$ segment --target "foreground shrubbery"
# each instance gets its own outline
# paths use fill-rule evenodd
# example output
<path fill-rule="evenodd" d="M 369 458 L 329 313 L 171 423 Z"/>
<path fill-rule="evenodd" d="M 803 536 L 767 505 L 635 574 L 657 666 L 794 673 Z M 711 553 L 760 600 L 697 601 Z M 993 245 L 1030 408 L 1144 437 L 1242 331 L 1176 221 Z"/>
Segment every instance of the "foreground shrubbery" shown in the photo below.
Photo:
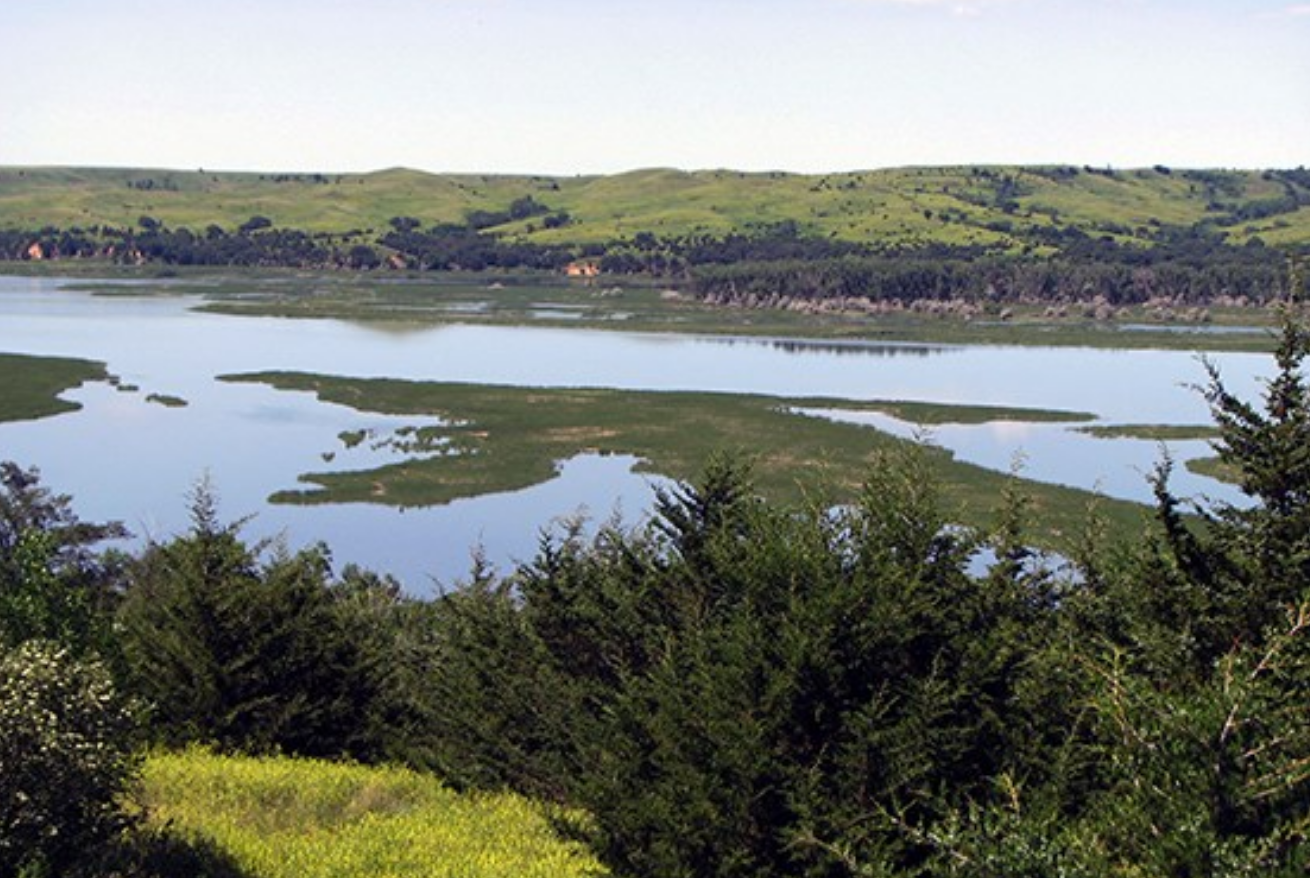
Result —
<path fill-rule="evenodd" d="M 503 580 L 476 571 L 467 585 L 430 603 L 403 599 L 389 581 L 354 570 L 335 578 L 322 548 L 293 555 L 246 546 L 235 526 L 218 525 L 210 495 L 198 494 L 192 531 L 117 565 L 71 564 L 57 534 L 30 512 L 54 501 L 20 478 L 0 501 L 16 538 L 1 530 L 8 653 L 36 634 L 106 658 L 127 691 L 150 702 L 149 732 L 160 742 L 410 763 L 463 788 L 511 789 L 590 813 L 574 827 L 614 873 L 637 876 L 1046 875 L 1303 875 L 1310 866 L 1310 396 L 1302 370 L 1310 345 L 1303 324 L 1288 319 L 1264 400 L 1256 406 L 1230 396 L 1217 374 L 1207 390 L 1220 432 L 1219 456 L 1239 473 L 1252 506 L 1203 506 L 1190 518 L 1169 490 L 1167 462 L 1156 477 L 1158 508 L 1140 544 L 1106 545 L 1091 518 L 1087 537 L 1064 571 L 1052 571 L 1026 549 L 1024 498 L 1001 497 L 991 534 L 956 529 L 918 457 L 878 460 L 860 502 L 837 509 L 821 497 L 788 508 L 761 500 L 740 460 L 715 460 L 701 479 L 660 496 L 648 527 L 544 539 L 537 557 Z M 335 825 L 360 859 L 339 873 L 386 871 L 417 838 L 440 839 L 445 819 L 405 803 L 382 848 L 355 836 L 380 819 L 348 820 L 360 801 L 411 803 L 413 777 L 370 794 L 321 763 L 230 763 L 231 773 L 252 772 L 240 793 L 280 804 L 253 822 L 225 828 L 222 782 L 199 781 L 202 757 L 181 756 L 186 785 L 218 795 L 193 822 L 242 869 L 287 861 L 306 874 L 297 832 L 302 823 Z M 302 801 L 291 790 L 321 783 L 340 792 Z M 972 562 L 985 547 L 996 561 L 981 575 Z M 12 794 L 2 806 L 17 814 L 27 803 Z"/>
<path fill-rule="evenodd" d="M 971 543 L 936 519 L 928 482 L 902 463 L 876 478 L 862 505 L 846 512 L 776 510 L 757 502 L 733 469 L 712 471 L 705 482 L 663 502 L 662 535 L 553 547 L 510 588 L 476 588 L 447 601 L 449 652 L 433 673 L 446 708 L 438 718 L 442 771 L 474 783 L 501 783 L 582 804 L 595 815 L 594 845 L 618 872 L 635 875 L 1066 874 L 1088 875 L 1301 874 L 1305 868 L 1310 731 L 1303 693 L 1310 675 L 1304 577 L 1266 594 L 1251 580 L 1246 604 L 1230 603 L 1226 588 L 1183 572 L 1168 545 L 1087 559 L 1081 581 L 1054 578 L 1000 540 L 1001 561 L 982 579 L 968 574 Z M 1237 557 L 1197 546 L 1215 564 L 1242 563 Z"/>
<path fill-rule="evenodd" d="M 821 497 L 803 508 L 781 508 L 759 500 L 740 464 L 713 465 L 700 482 L 661 497 L 650 529 L 545 542 L 537 559 L 505 582 L 479 581 L 437 605 L 439 657 L 430 676 L 441 706 L 427 732 L 437 770 L 463 784 L 508 786 L 582 805 L 596 817 L 592 844 L 618 872 L 636 875 L 1123 875 L 1304 874 L 1310 825 L 1310 663 L 1310 402 L 1301 370 L 1310 339 L 1289 319 L 1262 407 L 1230 396 L 1216 374 L 1208 392 L 1221 433 L 1219 452 L 1240 473 L 1254 506 L 1201 508 L 1201 524 L 1183 517 L 1161 467 L 1157 516 L 1140 546 L 1109 546 L 1090 534 L 1070 569 L 1056 576 L 1024 549 L 1024 502 L 1016 496 L 1001 503 L 994 533 L 979 536 L 951 528 L 928 475 L 914 459 L 880 461 L 859 504 L 835 512 Z M 971 573 L 971 558 L 985 544 L 998 558 L 987 575 Z"/>

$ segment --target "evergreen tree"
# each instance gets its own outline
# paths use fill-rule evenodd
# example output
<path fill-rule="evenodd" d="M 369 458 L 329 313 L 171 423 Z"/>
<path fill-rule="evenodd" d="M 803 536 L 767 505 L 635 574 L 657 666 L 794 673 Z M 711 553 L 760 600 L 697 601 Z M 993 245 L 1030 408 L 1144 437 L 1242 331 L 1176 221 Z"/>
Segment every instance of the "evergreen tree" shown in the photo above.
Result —
<path fill-rule="evenodd" d="M 607 530 L 589 544 L 575 535 L 545 542 L 535 562 L 505 584 L 482 579 L 441 601 L 439 632 L 444 651 L 434 677 L 442 702 L 446 765 L 464 782 L 506 784 L 571 800 L 594 815 L 592 843 L 621 875 L 843 875 L 860 863 L 912 864 L 928 855 L 913 834 L 988 786 L 990 776 L 1031 759 L 1035 708 L 1021 691 L 1048 630 L 1049 602 L 1025 581 L 993 581 L 968 575 L 973 536 L 948 526 L 922 458 L 880 460 L 861 503 L 840 511 L 819 500 L 796 509 L 766 503 L 752 490 L 748 467 L 725 457 L 713 461 L 699 480 L 660 494 L 653 525 L 634 534 Z"/>
<path fill-rule="evenodd" d="M 1274 356 L 1275 371 L 1258 403 L 1247 402 L 1229 390 L 1215 365 L 1208 363 L 1209 383 L 1203 390 L 1219 433 L 1215 446 L 1220 460 L 1233 475 L 1249 502 L 1240 505 L 1222 502 L 1196 508 L 1200 526 L 1188 521 L 1167 485 L 1169 465 L 1167 459 L 1155 479 L 1158 514 L 1174 590 L 1170 603 L 1189 617 L 1201 666 L 1214 662 L 1236 641 L 1259 642 L 1270 627 L 1277 624 L 1288 607 L 1301 601 L 1310 578 L 1310 393 L 1304 367 L 1310 344 L 1304 307 L 1291 297 L 1283 303 L 1281 328 Z M 1302 283 L 1294 266 L 1291 288 L 1298 291 Z"/>
<path fill-rule="evenodd" d="M 1217 543 L 1242 570 L 1252 589 L 1235 599 L 1252 607 L 1251 627 L 1267 625 L 1272 621 L 1271 613 L 1300 597 L 1310 577 L 1310 391 L 1304 369 L 1310 349 L 1310 335 L 1303 304 L 1289 299 L 1282 307 L 1282 326 L 1274 356 L 1275 374 L 1267 383 L 1260 409 L 1229 392 L 1215 366 L 1210 366 L 1210 382 L 1206 393 L 1220 436 L 1216 446 L 1221 461 L 1236 475 L 1242 491 L 1254 502 L 1247 508 L 1221 503 L 1214 514 Z M 1293 290 L 1299 286 L 1293 271 Z"/>
<path fill-rule="evenodd" d="M 192 531 L 167 543 L 150 545 L 135 565 L 119 616 L 131 687 L 153 707 L 152 731 L 171 743 L 196 740 L 244 750 L 277 750 L 321 757 L 354 753 L 371 686 L 360 666 L 358 648 L 333 606 L 328 559 L 324 548 L 306 549 L 294 555 L 278 553 L 267 563 L 239 538 L 240 524 L 220 525 L 213 493 L 203 484 L 192 499 Z"/>

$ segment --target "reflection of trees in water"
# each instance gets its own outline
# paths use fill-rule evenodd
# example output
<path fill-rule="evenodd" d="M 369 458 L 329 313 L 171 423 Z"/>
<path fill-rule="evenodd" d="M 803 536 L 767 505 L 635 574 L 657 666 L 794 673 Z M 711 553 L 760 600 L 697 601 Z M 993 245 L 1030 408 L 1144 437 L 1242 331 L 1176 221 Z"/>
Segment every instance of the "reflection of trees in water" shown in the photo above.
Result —
<path fill-rule="evenodd" d="M 846 342 L 817 342 L 802 340 L 776 340 L 770 344 L 775 349 L 790 353 L 806 353 L 817 352 L 844 355 L 883 357 L 909 356 L 924 357 L 946 353 L 948 349 L 942 346 L 905 344 Z"/>
<path fill-rule="evenodd" d="M 725 338 L 713 338 L 712 343 L 733 347 L 738 346 L 767 346 L 772 349 L 792 354 L 824 353 L 845 356 L 880 357 L 896 357 L 905 356 L 924 357 L 943 354 L 951 350 L 950 346 L 881 342 L 817 340 L 797 339 L 767 339 Z"/>

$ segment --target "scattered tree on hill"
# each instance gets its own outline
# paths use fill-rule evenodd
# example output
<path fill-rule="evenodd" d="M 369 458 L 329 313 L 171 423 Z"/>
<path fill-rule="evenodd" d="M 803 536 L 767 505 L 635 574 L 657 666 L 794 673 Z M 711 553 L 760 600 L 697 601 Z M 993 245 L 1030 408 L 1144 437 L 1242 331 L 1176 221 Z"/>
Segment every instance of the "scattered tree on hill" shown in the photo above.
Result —
<path fill-rule="evenodd" d="M 273 224 L 269 218 L 261 215 L 255 215 L 238 227 L 238 234 L 247 235 L 253 232 L 271 228 Z"/>
<path fill-rule="evenodd" d="M 551 209 L 536 201 L 530 194 L 511 201 L 508 211 L 509 218 L 517 221 L 549 213 Z"/>

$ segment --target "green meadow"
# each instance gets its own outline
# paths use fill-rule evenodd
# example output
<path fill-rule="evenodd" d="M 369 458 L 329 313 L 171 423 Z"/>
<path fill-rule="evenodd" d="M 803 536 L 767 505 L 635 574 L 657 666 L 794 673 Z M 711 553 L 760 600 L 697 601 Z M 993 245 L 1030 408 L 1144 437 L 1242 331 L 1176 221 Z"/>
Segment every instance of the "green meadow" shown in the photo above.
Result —
<path fill-rule="evenodd" d="M 607 176 L 434 174 L 398 168 L 363 174 L 304 173 L 264 174 L 193 170 L 0 167 L 0 227 L 134 225 L 142 215 L 200 230 L 212 223 L 231 229 L 258 214 L 281 226 L 334 234 L 385 229 L 391 217 L 411 216 L 426 224 L 463 221 L 468 212 L 502 210 L 514 200 L 528 195 L 552 211 L 568 213 L 568 224 L 548 229 L 536 218 L 497 226 L 498 234 L 545 243 L 587 244 L 651 231 L 661 237 L 746 230 L 783 222 L 795 223 L 802 232 L 846 240 L 877 240 L 892 244 L 950 243 L 1010 246 L 1026 231 L 1074 226 L 1092 234 L 1145 242 L 1159 226 L 1191 226 L 1230 213 L 1254 218 L 1227 222 L 1217 233 L 1238 244 L 1257 238 L 1272 245 L 1310 242 L 1310 207 L 1268 209 L 1287 193 L 1279 178 L 1257 171 L 1192 171 L 1167 169 L 1083 169 L 1066 167 L 966 166 L 886 169 L 827 174 L 749 173 L 727 170 L 645 169 Z"/>

